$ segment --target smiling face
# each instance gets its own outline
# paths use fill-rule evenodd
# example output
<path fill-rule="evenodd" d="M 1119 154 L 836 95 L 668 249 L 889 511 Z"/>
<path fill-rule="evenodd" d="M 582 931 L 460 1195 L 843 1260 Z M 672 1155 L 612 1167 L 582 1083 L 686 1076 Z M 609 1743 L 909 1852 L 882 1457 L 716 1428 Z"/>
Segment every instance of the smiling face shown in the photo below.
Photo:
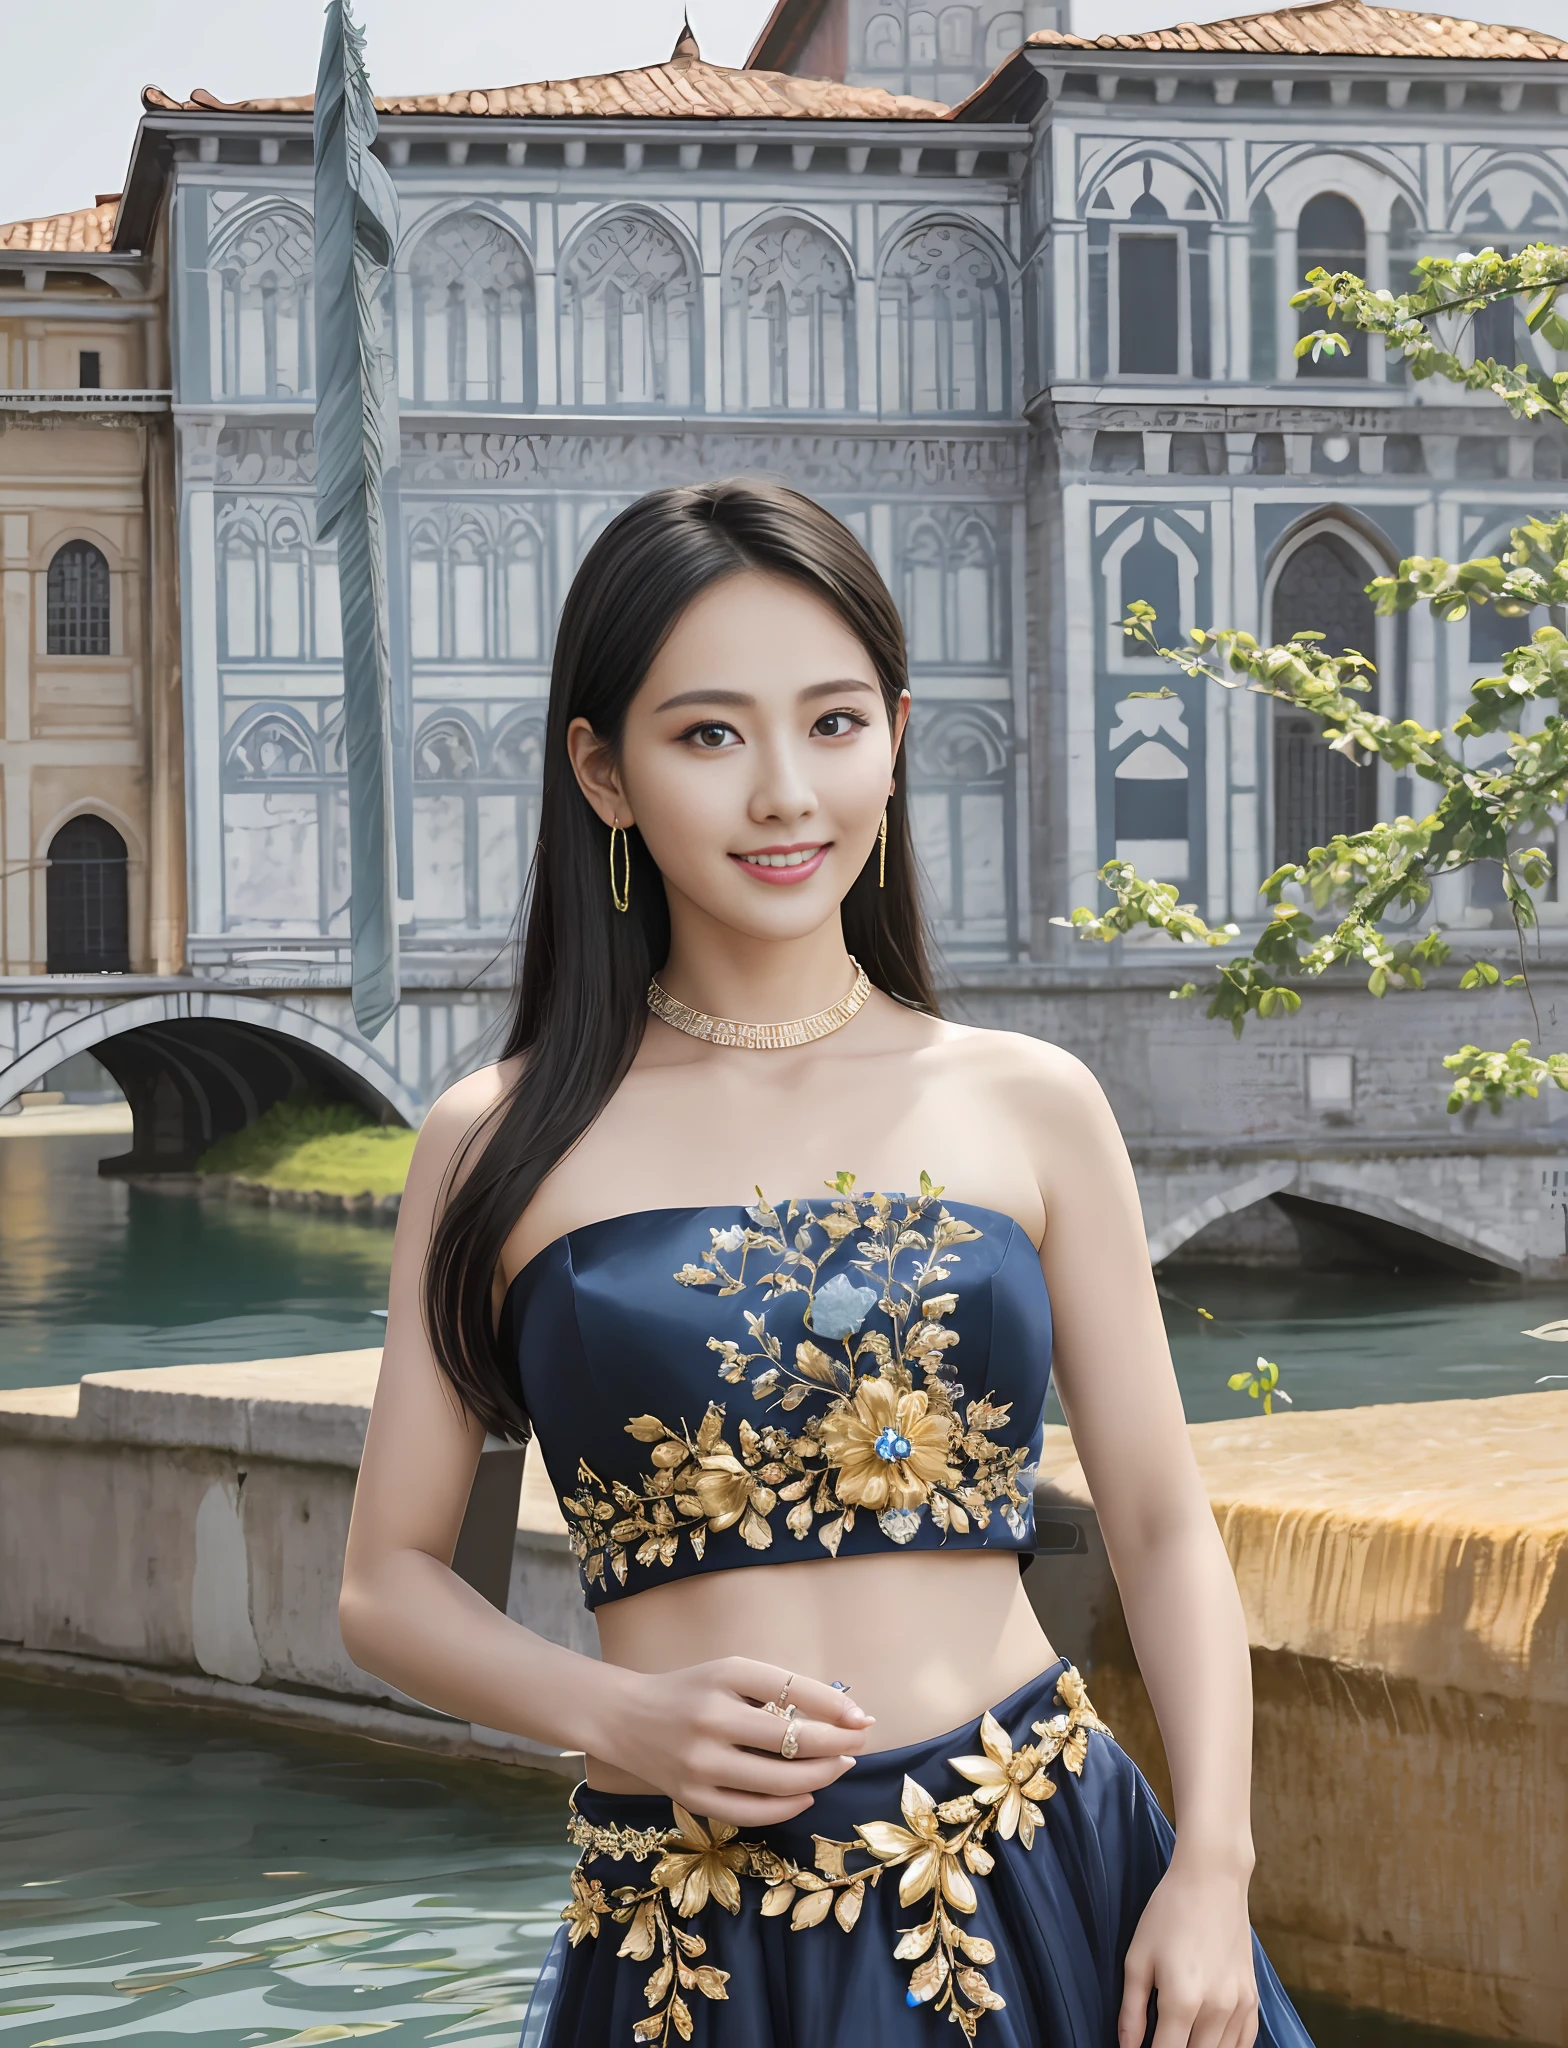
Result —
<path fill-rule="evenodd" d="M 629 708 L 618 753 L 613 759 L 582 720 L 567 736 L 580 785 L 605 823 L 635 824 L 665 879 L 673 920 L 692 913 L 754 938 L 801 938 L 831 919 L 875 846 L 909 706 L 906 693 L 891 724 L 870 653 L 833 609 L 799 582 L 745 570 L 713 584 L 691 603 L 663 644 Z"/>

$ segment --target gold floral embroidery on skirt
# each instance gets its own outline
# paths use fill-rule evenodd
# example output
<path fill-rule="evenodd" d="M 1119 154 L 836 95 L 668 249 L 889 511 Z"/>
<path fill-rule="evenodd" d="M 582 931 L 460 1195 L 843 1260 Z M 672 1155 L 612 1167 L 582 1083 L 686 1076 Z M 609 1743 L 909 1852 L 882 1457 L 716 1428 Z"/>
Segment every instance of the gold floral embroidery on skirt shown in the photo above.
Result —
<path fill-rule="evenodd" d="M 803 1931 L 833 1918 L 846 1933 L 856 1926 L 868 1887 L 896 1868 L 901 1906 L 931 1905 L 917 1925 L 902 1929 L 893 1956 L 913 1964 L 906 2002 L 945 2011 L 971 2041 L 985 2012 L 1005 2005 L 983 1972 L 996 1956 L 993 1943 L 962 1926 L 980 1903 L 975 1884 L 995 1868 L 987 1839 L 1017 1840 L 1028 1852 L 1057 1787 L 1047 1771 L 1054 1762 L 1081 1776 L 1091 1731 L 1111 1735 L 1094 1711 L 1077 1669 L 1069 1666 L 1055 1683 L 1063 1711 L 1030 1725 L 1036 1741 L 1018 1748 L 989 1711 L 980 1719 L 981 1754 L 951 1758 L 948 1766 L 975 1789 L 941 1802 L 906 1775 L 901 1798 L 902 1824 L 876 1819 L 857 1824 L 854 1842 L 814 1836 L 814 1868 L 809 1870 L 724 1823 L 702 1822 L 673 1801 L 673 1828 L 638 1830 L 592 1823 L 573 1809 L 566 1833 L 584 1852 L 571 1876 L 572 1898 L 562 1913 L 572 1947 L 597 1936 L 606 1918 L 626 1929 L 617 1956 L 655 1964 L 643 1992 L 651 2013 L 633 2026 L 633 2041 L 648 2044 L 690 2039 L 694 2026 L 686 1993 L 725 2001 L 729 1973 L 703 1961 L 705 1939 L 683 1924 L 714 1903 L 736 1915 L 745 1902 L 740 1879 L 753 1877 L 765 1887 L 757 1907 L 766 1916 L 789 1915 L 791 1931 Z M 586 1867 L 600 1859 L 646 1862 L 658 1858 L 646 1884 L 606 1885 Z"/>
<path fill-rule="evenodd" d="M 938 1529 L 965 1536 L 998 1514 L 1022 1541 L 1030 1511 L 1026 1446 L 1008 1448 L 992 1439 L 1010 1421 L 1010 1404 L 968 1399 L 950 1357 L 960 1338 L 949 1322 L 960 1296 L 946 1285 L 961 1262 L 957 1247 L 983 1234 L 940 1204 L 942 1190 L 922 1173 L 919 1197 L 855 1196 L 852 1174 L 827 1183 L 834 1197 L 825 1215 L 793 1201 L 780 1213 L 760 1195 L 744 1223 L 710 1231 L 711 1247 L 672 1276 L 681 1284 L 733 1296 L 756 1286 L 763 1303 L 802 1293 L 807 1336 L 789 1356 L 761 1312 L 744 1312 L 752 1349 L 731 1338 L 709 1337 L 722 1381 L 748 1387 L 760 1419 L 740 1418 L 731 1436 L 725 1403 L 712 1400 L 695 1431 L 646 1413 L 624 1425 L 649 1451 L 650 1470 L 638 1485 L 605 1481 L 582 1461 L 575 1492 L 561 1501 L 586 1583 L 626 1582 L 628 1566 L 673 1565 L 683 1540 L 701 1560 L 709 1536 L 736 1527 L 745 1545 L 760 1552 L 773 1546 L 776 1516 L 798 1542 L 811 1535 L 833 1556 L 859 1513 L 872 1514 L 893 1543 L 912 1542 L 927 1512 Z M 820 1403 L 795 1426 L 766 1418 L 791 1414 L 814 1396 Z M 747 1264 L 754 1259 L 768 1267 L 748 1280 Z M 874 1313 L 885 1327 L 865 1328 Z"/>

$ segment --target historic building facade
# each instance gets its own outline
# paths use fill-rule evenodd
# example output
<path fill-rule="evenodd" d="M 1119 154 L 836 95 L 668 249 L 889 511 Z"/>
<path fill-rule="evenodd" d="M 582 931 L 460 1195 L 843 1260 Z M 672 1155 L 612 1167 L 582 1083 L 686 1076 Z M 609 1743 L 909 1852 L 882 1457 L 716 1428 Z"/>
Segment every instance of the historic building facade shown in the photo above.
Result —
<path fill-rule="evenodd" d="M 1066 33 L 1052 7 L 781 0 L 744 71 L 708 65 L 685 36 L 668 64 L 605 77 L 384 102 L 381 146 L 401 197 L 403 231 L 385 301 L 401 404 L 402 458 L 390 492 L 409 1002 L 374 1053 L 413 1105 L 481 1054 L 533 838 L 552 624 L 582 553 L 615 510 L 651 484 L 745 471 L 784 477 L 823 499 L 864 538 L 903 607 L 913 657 L 913 808 L 937 934 L 960 1005 L 1090 1050 L 1136 1134 L 1411 1130 L 1442 1123 L 1429 1054 L 1475 1029 L 1436 996 L 1421 1011 L 1433 1048 L 1393 1047 L 1373 1008 L 1347 992 L 1213 1060 L 1212 1025 L 1166 1004 L 1167 950 L 1128 944 L 1114 963 L 1055 927 L 1114 854 L 1174 882 L 1212 918 L 1255 924 L 1262 876 L 1325 833 L 1420 799 L 1376 769 L 1354 770 L 1256 698 L 1188 684 L 1129 645 L 1116 623 L 1133 597 L 1154 602 L 1166 637 L 1208 623 L 1282 636 L 1309 624 L 1377 658 L 1379 703 L 1440 724 L 1498 653 L 1495 622 L 1376 621 L 1360 586 L 1407 553 L 1483 553 L 1559 488 L 1562 437 L 1388 368 L 1380 348 L 1298 363 L 1290 292 L 1315 262 L 1398 284 L 1418 254 L 1568 235 L 1568 42 L 1339 1 L 1195 29 L 1096 41 Z M 150 93 L 112 245 L 167 269 L 180 605 L 182 687 L 189 970 L 206 986 L 310 989 L 342 1008 L 348 893 L 335 560 L 314 534 L 310 103 L 231 103 Z M 1461 879 L 1438 908 L 1484 946 L 1499 914 L 1483 879 Z M 1501 313 L 1458 344 L 1511 354 L 1538 346 Z"/>
<path fill-rule="evenodd" d="M 0 534 L 3 617 L 0 663 L 4 723 L 0 791 L 0 956 L 9 975 L 137 970 L 168 973 L 180 965 L 184 872 L 177 604 L 173 566 L 173 477 L 165 335 L 166 298 L 158 259 L 109 249 L 118 194 L 87 210 L 0 230 Z"/>

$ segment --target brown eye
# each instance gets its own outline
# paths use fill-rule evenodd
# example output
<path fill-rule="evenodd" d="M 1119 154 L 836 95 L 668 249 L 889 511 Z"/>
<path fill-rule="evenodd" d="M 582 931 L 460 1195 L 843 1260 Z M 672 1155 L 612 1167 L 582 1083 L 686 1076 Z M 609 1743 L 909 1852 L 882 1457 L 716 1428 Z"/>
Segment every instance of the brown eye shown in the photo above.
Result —
<path fill-rule="evenodd" d="M 848 711 L 836 711 L 823 715 L 815 724 L 812 730 L 820 736 L 834 738 L 845 736 L 866 722 Z"/>
<path fill-rule="evenodd" d="M 696 727 L 690 735 L 699 747 L 711 750 L 722 748 L 730 734 L 730 728 L 722 724 L 712 724 Z"/>

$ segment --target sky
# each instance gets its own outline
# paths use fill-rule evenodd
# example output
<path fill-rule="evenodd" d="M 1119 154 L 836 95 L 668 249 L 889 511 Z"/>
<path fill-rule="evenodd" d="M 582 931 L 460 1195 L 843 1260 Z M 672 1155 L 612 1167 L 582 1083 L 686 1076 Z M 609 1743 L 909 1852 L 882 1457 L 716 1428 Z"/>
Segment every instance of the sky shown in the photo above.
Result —
<path fill-rule="evenodd" d="M 16 0 L 6 26 L 7 112 L 0 130 L 0 222 L 68 210 L 121 187 L 140 110 L 139 89 L 150 81 L 183 99 L 198 84 L 224 99 L 307 92 L 313 87 L 322 18 L 321 0 L 75 0 L 63 16 L 41 0 Z M 367 57 L 375 89 L 384 94 L 482 87 L 625 68 L 667 59 L 681 26 L 682 0 L 468 0 L 360 0 L 356 10 L 368 33 Z M 1259 0 L 1073 0 L 1073 26 L 1078 33 L 1130 32 L 1250 11 Z M 741 65 L 772 0 L 689 0 L 692 24 L 706 58 Z M 1478 0 L 1474 15 L 1562 33 L 1565 0 Z"/>

